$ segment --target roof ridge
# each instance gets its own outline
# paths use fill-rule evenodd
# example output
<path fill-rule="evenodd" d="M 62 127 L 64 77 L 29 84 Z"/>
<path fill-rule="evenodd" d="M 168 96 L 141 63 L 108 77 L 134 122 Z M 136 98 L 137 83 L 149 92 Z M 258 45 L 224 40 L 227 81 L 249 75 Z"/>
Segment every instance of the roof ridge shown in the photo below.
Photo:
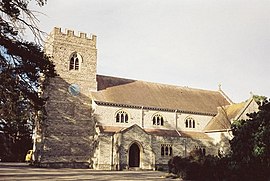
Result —
<path fill-rule="evenodd" d="M 253 101 L 255 100 L 251 97 L 251 98 L 243 102 L 239 103 L 239 104 L 243 103 L 245 105 L 243 107 L 236 116 L 237 119 L 241 118 L 240 117 L 245 111 L 252 102 Z"/>
<path fill-rule="evenodd" d="M 234 103 L 224 91 L 219 88 L 218 92 L 230 103 L 230 105 L 234 104 Z"/>

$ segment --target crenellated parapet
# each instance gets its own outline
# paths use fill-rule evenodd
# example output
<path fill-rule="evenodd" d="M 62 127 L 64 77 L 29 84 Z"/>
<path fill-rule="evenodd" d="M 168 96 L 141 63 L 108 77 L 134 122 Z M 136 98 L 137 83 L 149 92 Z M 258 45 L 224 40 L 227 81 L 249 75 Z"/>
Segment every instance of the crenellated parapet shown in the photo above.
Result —
<path fill-rule="evenodd" d="M 92 49 L 96 49 L 97 37 L 96 35 L 88 34 L 81 32 L 76 33 L 72 30 L 67 29 L 64 31 L 62 31 L 62 29 L 58 27 L 54 27 L 54 28 L 49 35 L 46 40 L 45 48 L 47 51 L 47 53 L 51 54 L 51 50 L 50 49 L 53 44 L 65 44 L 71 46 L 75 45 L 76 46 L 86 47 Z"/>
<path fill-rule="evenodd" d="M 64 31 L 58 27 L 54 27 L 53 29 L 47 38 L 45 44 L 45 53 L 50 56 L 53 57 L 53 61 L 55 65 L 56 72 L 61 76 L 61 78 L 70 83 L 76 82 L 76 84 L 81 85 L 82 90 L 88 91 L 90 90 L 96 90 L 96 75 L 97 55 L 97 51 L 96 46 L 97 38 L 96 36 L 80 32 L 75 32 L 72 30 L 67 29 Z M 79 63 L 75 66 L 79 67 L 75 72 L 71 67 L 70 63 L 74 55 L 79 59 Z"/>
<path fill-rule="evenodd" d="M 54 27 L 53 31 L 51 33 L 55 35 L 60 35 L 65 36 L 78 38 L 91 40 L 95 42 L 96 42 L 96 37 L 97 39 L 96 35 L 90 34 L 90 36 L 87 35 L 87 33 L 80 32 L 79 31 L 77 35 L 76 33 L 75 35 L 74 30 L 65 29 L 64 33 L 61 29 L 62 28 L 56 27 Z"/>

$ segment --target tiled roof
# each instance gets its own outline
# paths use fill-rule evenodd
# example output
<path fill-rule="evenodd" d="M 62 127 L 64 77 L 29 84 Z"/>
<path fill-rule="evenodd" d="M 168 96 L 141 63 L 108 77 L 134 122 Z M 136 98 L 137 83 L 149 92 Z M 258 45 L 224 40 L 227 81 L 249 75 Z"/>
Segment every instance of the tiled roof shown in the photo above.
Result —
<path fill-rule="evenodd" d="M 114 133 L 118 132 L 122 129 L 124 128 L 122 127 L 108 126 L 103 126 L 99 125 L 98 127 L 101 133 Z"/>
<path fill-rule="evenodd" d="M 176 130 L 156 129 L 143 129 L 145 132 L 152 135 L 170 137 L 179 137 L 197 139 L 211 139 L 208 135 L 203 132 L 187 131 L 181 131 L 177 132 Z M 100 131 L 103 133 L 114 133 L 121 132 L 129 128 L 125 127 L 107 126 L 99 126 Z"/>
<path fill-rule="evenodd" d="M 203 132 L 199 132 L 191 131 L 187 132 L 189 131 L 182 131 L 184 132 L 180 132 L 184 138 L 185 137 L 196 139 L 205 139 L 212 140 L 212 138 L 211 138 L 206 134 Z"/>
<path fill-rule="evenodd" d="M 97 75 L 98 88 L 98 92 L 92 92 L 93 99 L 97 102 L 118 104 L 123 105 L 138 106 L 142 106 L 146 108 L 177 110 L 180 111 L 193 113 L 212 114 L 217 114 L 217 107 L 226 105 L 230 104 L 220 91 L 213 91 L 197 89 L 190 88 L 149 82 L 119 78 L 99 75 Z"/>
<path fill-rule="evenodd" d="M 160 136 L 171 137 L 180 137 L 180 136 L 177 132 L 176 130 L 172 130 L 156 129 L 145 129 L 146 132 L 152 135 Z"/>
<path fill-rule="evenodd" d="M 145 129 L 145 131 L 152 135 L 160 136 L 177 137 L 191 138 L 196 139 L 211 139 L 208 135 L 203 132 L 189 131 L 178 131 L 178 132 L 175 130 L 156 129 Z"/>
<path fill-rule="evenodd" d="M 247 104 L 247 102 L 241 102 L 243 103 L 234 104 L 218 108 L 218 114 L 214 117 L 212 119 L 206 126 L 204 129 L 205 132 L 214 131 L 224 130 L 232 128 L 231 127 L 231 122 L 240 114 Z"/>

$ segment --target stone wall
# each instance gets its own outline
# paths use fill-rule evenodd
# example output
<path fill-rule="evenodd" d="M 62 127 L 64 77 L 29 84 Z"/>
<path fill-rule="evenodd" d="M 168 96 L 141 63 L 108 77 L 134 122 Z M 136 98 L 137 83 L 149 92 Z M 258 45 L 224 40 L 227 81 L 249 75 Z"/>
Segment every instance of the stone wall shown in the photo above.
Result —
<path fill-rule="evenodd" d="M 48 85 L 43 92 L 43 96 L 49 98 L 45 106 L 46 112 L 46 119 L 42 122 L 40 122 L 40 129 L 38 132 L 38 141 L 35 142 L 35 153 L 38 165 L 44 167 L 92 167 L 92 159 L 95 148 L 95 121 L 91 114 L 91 105 L 90 90 L 96 90 L 96 37 L 94 36 L 88 38 L 85 33 L 80 33 L 80 36 L 75 36 L 73 31 L 68 30 L 66 33 L 62 33 L 60 28 L 55 28 L 48 38 L 45 46 L 46 48 L 46 53 L 52 57 L 56 67 L 55 68 L 59 76 L 48 80 Z M 70 55 L 75 52 L 77 53 L 82 57 L 79 70 L 69 70 Z M 78 95 L 73 95 L 68 91 L 70 84 L 78 84 L 80 91 Z"/>
<path fill-rule="evenodd" d="M 100 148 L 108 150 L 108 151 L 99 152 L 98 160 L 96 164 L 99 165 L 96 169 L 110 169 L 117 170 L 128 169 L 128 154 L 131 144 L 135 142 L 140 145 L 141 153 L 141 158 L 140 169 L 158 169 L 162 168 L 166 170 L 169 159 L 175 156 L 180 156 L 184 157 L 189 155 L 190 152 L 199 147 L 205 148 L 207 154 L 218 153 L 213 149 L 214 147 L 209 140 L 199 140 L 178 136 L 180 137 L 171 137 L 151 135 L 142 130 L 145 129 L 151 129 L 174 130 L 177 128 L 181 131 L 202 131 L 206 124 L 211 120 L 212 116 L 179 113 L 171 112 L 164 112 L 166 111 L 159 112 L 155 110 L 147 110 L 132 108 L 122 108 L 113 106 L 99 105 L 93 103 L 94 114 L 97 120 L 97 124 L 104 126 L 110 126 L 121 127 L 128 130 L 127 132 L 120 132 L 113 134 L 114 133 L 108 135 L 107 141 L 104 141 L 104 134 L 100 140 L 100 141 L 105 143 L 100 143 Z M 116 113 L 121 110 L 127 112 L 129 117 L 128 123 L 116 123 Z M 152 118 L 157 112 L 164 117 L 164 126 L 158 125 L 153 125 Z M 161 145 L 172 145 L 173 153 L 171 156 L 167 155 L 161 156 Z M 185 128 L 185 119 L 190 116 L 196 120 L 196 128 Z M 134 125 L 138 125 L 138 127 L 134 127 Z"/>
<path fill-rule="evenodd" d="M 148 128 L 159 129 L 165 129 L 172 130 L 176 129 L 183 131 L 202 131 L 205 126 L 206 126 L 213 116 L 200 115 L 194 114 L 190 114 L 170 112 L 162 111 L 150 110 L 131 108 L 123 108 L 111 106 L 102 105 L 98 105 L 94 103 L 93 107 L 95 115 L 99 124 L 106 126 L 129 127 L 136 124 L 143 128 L 150 129 Z M 128 113 L 129 117 L 128 123 L 116 123 L 116 113 L 121 110 L 123 110 Z M 157 113 L 162 115 L 164 119 L 164 126 L 158 125 L 153 125 L 152 119 L 153 115 L 157 114 Z M 186 128 L 185 123 L 185 118 L 192 117 L 196 122 L 195 128 Z"/>
<path fill-rule="evenodd" d="M 75 96 L 70 95 L 67 89 L 69 84 L 60 78 L 56 78 L 50 81 L 55 82 L 46 88 L 47 94 L 50 97 L 46 105 L 47 117 L 42 123 L 41 140 L 39 148 L 40 158 L 40 166 L 49 167 L 88 167 L 91 161 L 95 131 L 95 121 L 91 115 L 91 111 L 90 98 L 82 94 Z"/>
<path fill-rule="evenodd" d="M 129 153 L 131 145 L 135 143 L 139 146 L 140 150 L 140 169 L 152 170 L 159 169 L 167 169 L 167 164 L 170 159 L 174 156 L 178 156 L 185 157 L 190 155 L 190 152 L 198 148 L 205 148 L 207 154 L 218 153 L 214 146 L 209 140 L 198 140 L 189 138 L 181 137 L 167 137 L 161 136 L 151 135 L 145 132 L 138 126 L 135 125 L 130 128 L 127 128 L 127 131 L 124 130 L 114 134 L 112 133 L 106 133 L 99 135 L 99 146 L 97 149 L 98 154 L 96 154 L 95 169 L 106 170 L 120 170 L 129 169 Z M 172 145 L 172 155 L 161 155 L 161 145 Z"/>
<path fill-rule="evenodd" d="M 76 83 L 81 86 L 81 90 L 86 96 L 90 96 L 90 91 L 97 90 L 96 75 L 97 57 L 96 40 L 96 36 L 94 35 L 90 38 L 87 37 L 85 33 L 80 33 L 79 36 L 74 35 L 74 31 L 70 30 L 67 30 L 66 33 L 61 32 L 61 28 L 55 28 L 50 34 L 47 39 L 45 46 L 45 50 L 46 54 L 52 56 L 56 71 L 60 75 L 62 79 L 69 83 Z M 73 70 L 69 71 L 69 61 L 73 52 L 77 52 L 82 57 L 82 61 L 80 64 L 80 71 Z"/>

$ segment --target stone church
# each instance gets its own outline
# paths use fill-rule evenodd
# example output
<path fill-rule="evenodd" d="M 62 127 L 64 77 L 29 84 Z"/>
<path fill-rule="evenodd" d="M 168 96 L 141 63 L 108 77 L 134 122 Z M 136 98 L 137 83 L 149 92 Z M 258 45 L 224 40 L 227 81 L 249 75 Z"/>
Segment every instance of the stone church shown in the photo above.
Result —
<path fill-rule="evenodd" d="M 89 168 L 107 170 L 120 170 L 133 168 L 152 170 L 166 168 L 169 159 L 176 155 L 184 157 L 188 156 L 190 152 L 197 149 L 203 154 L 217 155 L 219 151 L 226 152 L 228 148 L 228 140 L 232 137 L 230 129 L 233 120 L 246 118 L 246 114 L 258 109 L 253 99 L 237 104 L 233 103 L 222 90 L 205 90 L 122 78 L 102 75 L 97 75 L 97 61 L 96 36 L 89 37 L 84 33 L 75 34 L 71 29 L 63 33 L 60 28 L 54 28 L 48 37 L 45 46 L 45 52 L 53 58 L 58 76 L 48 80 L 46 88 L 42 92 L 43 96 L 49 98 L 46 104 L 43 121 L 37 121 L 34 136 L 34 153 L 35 163 L 42 167 L 62 167 Z"/>

